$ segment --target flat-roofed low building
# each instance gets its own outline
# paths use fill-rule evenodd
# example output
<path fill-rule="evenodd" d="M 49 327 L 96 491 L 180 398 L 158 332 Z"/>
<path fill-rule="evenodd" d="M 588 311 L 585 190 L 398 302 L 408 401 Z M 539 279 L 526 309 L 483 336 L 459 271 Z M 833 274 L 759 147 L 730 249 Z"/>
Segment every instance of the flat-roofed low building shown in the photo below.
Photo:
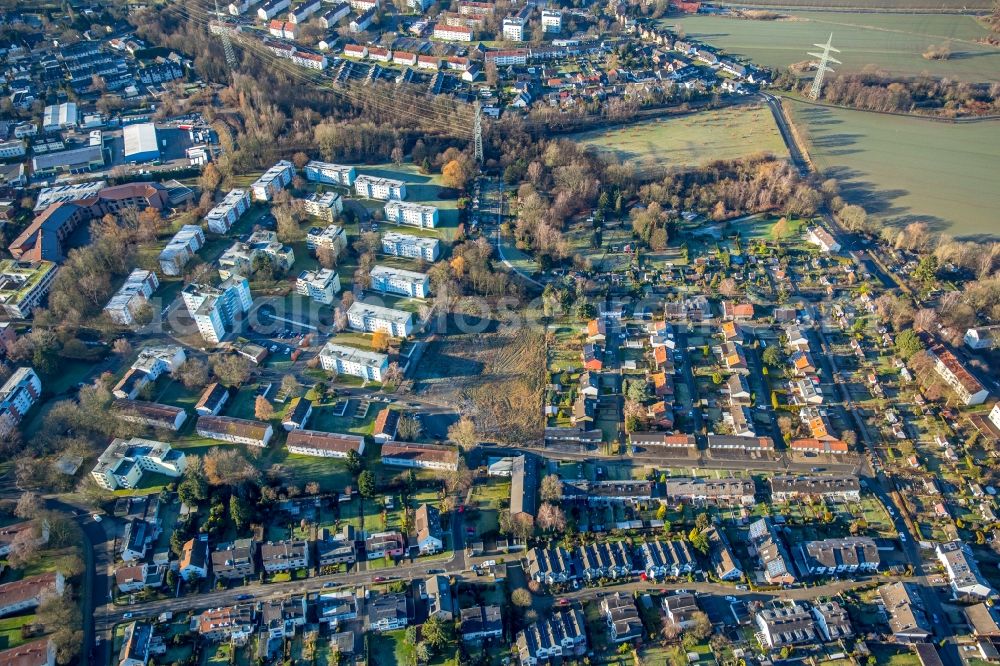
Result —
<path fill-rule="evenodd" d="M 355 166 L 343 165 L 312 160 L 305 165 L 304 172 L 307 181 L 351 187 L 354 183 L 356 176 Z M 336 19 L 344 18 L 349 12 L 348 8 L 347 13 L 343 13 Z"/>
<path fill-rule="evenodd" d="M 354 185 L 355 191 L 358 196 L 370 199 L 389 200 L 404 200 L 406 196 L 406 186 L 403 181 L 364 175 L 360 175 L 355 178 Z"/>
<path fill-rule="evenodd" d="M 271 424 L 265 422 L 224 416 L 201 416 L 196 423 L 197 432 L 200 436 L 217 440 L 250 445 L 263 448 L 267 446 L 273 434 L 273 430 Z"/>
<path fill-rule="evenodd" d="M 57 265 L 50 261 L 32 262 L 28 261 L 4 260 L 0 263 L 0 307 L 8 316 L 16 318 L 28 318 L 34 310 L 48 294 L 58 269 Z"/>
<path fill-rule="evenodd" d="M 430 295 L 430 282 L 427 274 L 418 272 L 377 265 L 370 272 L 372 289 L 385 293 L 397 294 L 413 298 L 424 298 Z"/>
<path fill-rule="evenodd" d="M 159 280 L 154 272 L 141 269 L 134 269 L 129 275 L 122 286 L 110 300 L 104 309 L 114 323 L 124 326 L 130 326 L 136 322 L 136 316 L 148 302 L 153 293 L 159 287 Z"/>
<path fill-rule="evenodd" d="M 325 371 L 354 376 L 371 381 L 381 381 L 383 374 L 388 368 L 388 356 L 383 354 L 328 342 L 321 351 L 319 355 L 321 366 Z"/>
<path fill-rule="evenodd" d="M 411 334 L 413 329 L 412 313 L 405 311 L 376 305 L 359 301 L 355 301 L 348 310 L 347 314 L 349 327 L 356 331 L 371 332 L 382 331 L 394 337 L 406 338 Z"/>
<path fill-rule="evenodd" d="M 303 270 L 299 275 L 296 282 L 296 293 L 305 296 L 318 303 L 328 305 L 332 304 L 341 288 L 339 276 L 336 270 L 322 268 L 315 270 Z"/>
<path fill-rule="evenodd" d="M 123 131 L 124 145 L 124 158 L 127 163 L 141 163 L 159 159 L 160 153 L 155 125 L 151 123 L 135 123 L 137 124 L 126 125 Z"/>
<path fill-rule="evenodd" d="M 180 429 L 186 420 L 187 414 L 183 408 L 159 403 L 124 399 L 116 399 L 112 404 L 112 409 L 118 418 L 125 421 L 142 424 L 147 426 L 176 432 Z"/>
<path fill-rule="evenodd" d="M 437 238 L 423 237 L 389 231 L 382 235 L 382 251 L 389 255 L 422 260 L 430 262 L 436 261 L 440 253 L 440 242 Z"/>
<path fill-rule="evenodd" d="M 121 488 L 135 488 L 145 472 L 151 472 L 174 478 L 180 477 L 186 468 L 186 458 L 182 452 L 173 450 L 169 443 L 134 437 L 130 439 L 115 439 L 99 457 L 91 475 L 100 487 L 112 491 Z"/>
<path fill-rule="evenodd" d="M 439 445 L 393 442 L 388 442 L 382 445 L 381 453 L 382 463 L 386 465 L 395 466 L 455 471 L 458 467 L 459 454 L 457 449 L 449 446 Z"/>
<path fill-rule="evenodd" d="M 397 201 L 391 201 L 384 206 L 385 216 L 387 221 L 392 223 L 420 228 L 435 228 L 439 220 L 439 212 L 436 207 L 422 204 Z"/>
<path fill-rule="evenodd" d="M 365 446 L 364 436 L 299 429 L 290 432 L 286 441 L 286 445 L 290 453 L 318 457 L 346 458 L 351 450 L 359 454 L 363 454 Z"/>

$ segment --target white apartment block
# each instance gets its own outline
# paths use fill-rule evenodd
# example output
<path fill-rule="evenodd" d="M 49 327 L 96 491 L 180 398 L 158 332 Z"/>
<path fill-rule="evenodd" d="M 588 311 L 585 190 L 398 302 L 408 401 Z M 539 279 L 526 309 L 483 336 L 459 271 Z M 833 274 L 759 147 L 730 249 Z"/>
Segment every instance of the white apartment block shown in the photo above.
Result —
<path fill-rule="evenodd" d="M 462 26 L 453 26 L 439 24 L 434 27 L 433 38 L 449 41 L 471 42 L 475 32 L 470 28 Z"/>
<path fill-rule="evenodd" d="M 315 271 L 305 270 L 298 276 L 296 287 L 297 293 L 308 297 L 312 300 L 322 304 L 329 305 L 334 302 L 336 293 L 340 291 L 341 287 L 339 276 L 336 271 L 329 269 L 320 269 Z"/>
<path fill-rule="evenodd" d="M 305 22 L 321 8 L 321 0 L 307 0 L 298 5 L 289 12 L 288 21 L 296 24 Z"/>
<path fill-rule="evenodd" d="M 205 218 L 209 230 L 218 234 L 226 234 L 231 227 L 250 208 L 250 196 L 248 191 L 240 189 L 233 189 L 226 196 L 223 201 L 210 210 Z"/>
<path fill-rule="evenodd" d="M 291 57 L 292 62 L 300 66 L 317 70 L 325 70 L 329 63 L 325 55 L 296 50 L 292 52 Z"/>
<path fill-rule="evenodd" d="M 182 291 L 182 297 L 203 338 L 207 341 L 217 344 L 222 340 L 226 333 L 227 328 L 232 327 L 239 317 L 249 311 L 252 301 L 248 281 L 240 276 L 234 276 L 217 287 L 212 287 L 207 285 L 189 284 Z"/>
<path fill-rule="evenodd" d="M 360 377 L 367 380 L 380 381 L 384 372 L 388 367 L 388 356 L 380 353 L 362 350 L 328 342 L 319 354 L 320 362 L 325 371 Z"/>
<path fill-rule="evenodd" d="M 219 272 L 221 279 L 228 279 L 236 275 L 250 275 L 253 271 L 254 262 L 260 255 L 269 258 L 273 267 L 277 270 L 286 271 L 290 269 L 294 262 L 294 251 L 290 246 L 286 246 L 278 241 L 276 232 L 268 230 L 259 230 L 250 235 L 246 242 L 235 242 L 218 260 Z"/>
<path fill-rule="evenodd" d="M 414 259 L 420 259 L 430 262 L 436 261 L 440 253 L 440 242 L 437 238 L 421 237 L 395 232 L 386 232 L 382 238 L 382 249 L 384 253 L 389 255 Z"/>
<path fill-rule="evenodd" d="M 286 187 L 291 181 L 294 174 L 294 165 L 289 161 L 281 160 L 259 177 L 251 186 L 251 191 L 255 201 L 271 201 L 275 195 Z"/>
<path fill-rule="evenodd" d="M 142 306 L 146 304 L 153 293 L 159 286 L 159 280 L 154 272 L 135 268 L 130 274 L 123 285 L 110 300 L 104 309 L 109 315 L 112 321 L 123 326 L 131 326 L 135 321 L 135 316 Z"/>
<path fill-rule="evenodd" d="M 345 231 L 342 227 L 335 225 L 330 225 L 324 228 L 322 227 L 311 227 L 307 233 L 306 241 L 307 249 L 314 253 L 321 247 L 325 247 L 331 250 L 335 257 L 339 256 L 346 248 L 347 244 L 347 235 Z"/>
<path fill-rule="evenodd" d="M 262 21 L 269 21 L 281 12 L 289 8 L 291 3 L 290 0 L 267 0 L 257 11 L 258 19 Z"/>
<path fill-rule="evenodd" d="M 402 200 L 406 198 L 406 184 L 402 181 L 384 178 L 379 178 L 363 175 L 358 175 L 354 182 L 355 191 L 357 195 L 368 199 L 391 200 Z"/>
<path fill-rule="evenodd" d="M 349 3 L 352 9 L 359 12 L 365 12 L 379 7 L 379 0 L 349 0 Z"/>
<path fill-rule="evenodd" d="M 384 205 L 384 212 L 387 221 L 397 224 L 412 226 L 422 228 L 435 228 L 438 222 L 439 214 L 437 207 L 422 204 L 392 201 Z"/>
<path fill-rule="evenodd" d="M 408 337 L 412 331 L 412 318 L 411 313 L 356 301 L 348 310 L 348 323 L 351 329 L 367 332 L 383 331 L 395 337 Z"/>
<path fill-rule="evenodd" d="M 550 33 L 557 33 L 562 31 L 562 14 L 560 11 L 550 10 L 542 10 L 541 15 L 541 24 L 545 32 Z"/>
<path fill-rule="evenodd" d="M 502 26 L 502 31 L 504 40 L 509 41 L 514 41 L 519 42 L 524 41 L 524 30 L 525 22 L 521 19 L 517 17 L 508 17 L 503 19 Z"/>
<path fill-rule="evenodd" d="M 29 367 L 21 367 L 12 374 L 0 389 L 0 438 L 6 438 L 21 421 L 30 408 L 36 403 L 42 393 L 42 385 L 40 379 L 33 369 Z"/>
<path fill-rule="evenodd" d="M 371 288 L 380 292 L 396 294 L 414 298 L 425 298 L 431 293 L 428 274 L 378 265 L 371 270 Z"/>
<path fill-rule="evenodd" d="M 58 270 L 58 266 L 50 261 L 31 262 L 25 261 L 5 260 L 0 262 L 0 310 L 15 318 L 27 318 L 33 310 L 47 294 Z"/>
<path fill-rule="evenodd" d="M 159 256 L 159 263 L 161 271 L 166 275 L 175 276 L 181 275 L 183 269 L 200 248 L 204 246 L 205 240 L 204 232 L 199 225 L 184 225 L 181 229 L 168 243 Z"/>
<path fill-rule="evenodd" d="M 429 8 L 432 3 L 432 0 L 407 0 L 407 7 L 414 10 L 419 13 L 423 13 Z"/>
<path fill-rule="evenodd" d="M 20 139 L 5 141 L 0 142 L 0 159 L 8 159 L 22 157 L 26 155 L 26 149 L 25 142 Z"/>
<path fill-rule="evenodd" d="M 304 200 L 304 208 L 307 213 L 313 216 L 318 217 L 328 222 L 332 222 L 334 218 L 342 213 L 343 209 L 343 201 L 341 195 L 334 192 L 328 192 L 323 194 L 315 193 Z"/>
<path fill-rule="evenodd" d="M 121 488 L 135 488 L 145 472 L 154 472 L 174 478 L 180 477 L 186 469 L 186 458 L 182 452 L 172 450 L 169 443 L 134 437 L 128 440 L 115 439 L 100 456 L 92 472 L 92 476 L 100 487 L 112 491 Z"/>

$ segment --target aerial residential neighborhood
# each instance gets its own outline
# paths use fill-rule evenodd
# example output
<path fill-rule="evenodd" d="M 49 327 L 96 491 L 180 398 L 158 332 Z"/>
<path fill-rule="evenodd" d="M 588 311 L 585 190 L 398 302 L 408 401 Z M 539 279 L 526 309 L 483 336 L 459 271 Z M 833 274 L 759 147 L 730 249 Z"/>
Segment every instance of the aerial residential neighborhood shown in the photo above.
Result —
<path fill-rule="evenodd" d="M 290 664 L 404 666 L 756 666 L 983 666 L 1000 662 L 1000 287 L 1000 77 L 1000 6 L 985 0 L 878 0 L 865 4 L 650 2 L 219 0 L 11 2 L 0 9 L 0 481 L 0 666 Z"/>

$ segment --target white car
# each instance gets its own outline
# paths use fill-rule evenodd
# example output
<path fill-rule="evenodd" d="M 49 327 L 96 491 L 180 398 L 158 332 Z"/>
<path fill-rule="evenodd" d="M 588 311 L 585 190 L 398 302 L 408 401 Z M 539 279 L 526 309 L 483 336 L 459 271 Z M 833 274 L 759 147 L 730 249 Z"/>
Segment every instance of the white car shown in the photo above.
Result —
<path fill-rule="evenodd" d="M 103 517 L 99 514 L 97 514 L 96 513 L 92 515 L 93 520 L 96 522 L 101 522 Z"/>
<path fill-rule="evenodd" d="M 901 532 L 898 535 L 901 542 L 906 542 L 907 539 L 905 533 Z"/>

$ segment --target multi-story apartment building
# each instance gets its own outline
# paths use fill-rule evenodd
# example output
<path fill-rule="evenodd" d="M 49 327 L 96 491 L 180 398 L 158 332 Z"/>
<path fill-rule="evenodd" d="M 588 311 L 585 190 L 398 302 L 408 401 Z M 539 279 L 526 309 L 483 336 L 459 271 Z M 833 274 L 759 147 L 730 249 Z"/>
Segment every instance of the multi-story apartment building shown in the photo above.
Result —
<path fill-rule="evenodd" d="M 307 247 L 311 252 L 316 253 L 319 248 L 327 248 L 332 254 L 334 258 L 338 257 L 347 245 L 347 235 L 345 230 L 340 226 L 332 224 L 326 227 L 312 227 L 307 231 L 306 242 Z"/>
<path fill-rule="evenodd" d="M 427 274 L 377 265 L 370 272 L 372 289 L 384 293 L 389 293 L 401 295 L 413 298 L 424 298 L 430 295 L 430 282 Z"/>
<path fill-rule="evenodd" d="M 237 320 L 250 309 L 252 302 L 248 281 L 243 276 L 235 275 L 225 281 L 218 287 L 193 283 L 186 286 L 182 291 L 184 303 L 195 322 L 203 338 L 208 342 L 219 343 L 226 334 L 228 328 L 233 327 Z"/>
<path fill-rule="evenodd" d="M 321 351 L 319 355 L 321 366 L 326 371 L 360 377 L 366 380 L 375 381 L 381 381 L 382 376 L 388 367 L 388 355 L 331 343 L 327 343 Z"/>
<path fill-rule="evenodd" d="M 395 232 L 386 232 L 382 237 L 382 249 L 384 253 L 389 255 L 423 260 L 429 262 L 436 261 L 440 253 L 440 241 L 436 238 L 422 237 Z"/>
<path fill-rule="evenodd" d="M 0 388 L 0 439 L 6 439 L 21 421 L 29 410 L 38 400 L 42 391 L 42 384 L 36 372 L 31 367 L 21 367 L 16 370 Z"/>
<path fill-rule="evenodd" d="M 341 286 L 338 273 L 330 269 L 321 269 L 317 270 L 305 270 L 297 277 L 296 290 L 298 294 L 306 296 L 319 303 L 329 305 L 334 302 L 336 293 L 340 291 Z"/>
<path fill-rule="evenodd" d="M 239 189 L 233 189 L 225 196 L 223 200 L 209 211 L 205 218 L 209 231 L 219 234 L 226 234 L 231 227 L 251 206 L 250 194 L 247 190 Z"/>
<path fill-rule="evenodd" d="M 860 501 L 860 483 L 858 477 L 854 475 L 804 476 L 773 476 L 770 480 L 772 500 L 779 502 L 786 501 L 802 497 L 827 497 L 844 501 Z"/>
<path fill-rule="evenodd" d="M 327 192 L 322 194 L 318 193 L 314 193 L 303 200 L 304 209 L 308 214 L 322 219 L 328 222 L 332 222 L 334 218 L 342 213 L 343 209 L 343 201 L 341 195 L 335 192 Z"/>
<path fill-rule="evenodd" d="M 104 309 L 114 323 L 124 326 L 131 326 L 135 321 L 135 316 L 148 301 L 152 294 L 159 287 L 159 280 L 154 272 L 135 268 L 130 274 L 123 285 L 110 300 Z"/>
<path fill-rule="evenodd" d="M 309 543 L 304 540 L 288 540 L 274 543 L 265 543 L 260 546 L 260 556 L 263 569 L 269 573 L 288 571 L 309 567 Z"/>
<path fill-rule="evenodd" d="M 817 540 L 799 544 L 801 559 L 809 573 L 813 575 L 838 575 L 844 573 L 854 573 L 858 571 L 876 571 L 881 563 L 878 549 L 873 539 L 866 537 L 848 537 L 850 538 Z"/>
<path fill-rule="evenodd" d="M 405 594 L 379 594 L 368 602 L 368 626 L 370 630 L 389 631 L 406 627 L 408 622 L 407 604 Z"/>
<path fill-rule="evenodd" d="M 359 196 L 370 199 L 389 200 L 402 200 L 406 198 L 406 184 L 402 181 L 363 175 L 359 175 L 354 180 L 355 193 Z"/>
<path fill-rule="evenodd" d="M 562 13 L 557 10 L 553 10 L 543 9 L 541 13 L 541 24 L 545 32 L 550 33 L 559 33 L 562 29 Z"/>
<path fill-rule="evenodd" d="M 243 444 L 260 447 L 266 447 L 273 434 L 273 429 L 270 423 L 224 416 L 201 416 L 196 423 L 196 431 L 200 436 L 217 440 Z"/>
<path fill-rule="evenodd" d="M 520 42 L 524 41 L 524 35 L 525 21 L 515 16 L 512 16 L 503 18 L 502 27 L 502 32 L 504 40 L 509 41 Z"/>
<path fill-rule="evenodd" d="M 9 316 L 16 318 L 27 318 L 48 293 L 58 268 L 56 264 L 50 261 L 29 262 L 13 260 L 0 261 L 0 309 Z"/>
<path fill-rule="evenodd" d="M 394 442 L 388 442 L 382 445 L 381 454 L 382 463 L 391 466 L 410 467 L 453 471 L 457 469 L 459 456 L 457 450 L 453 447 L 437 445 Z"/>
<path fill-rule="evenodd" d="M 352 329 L 365 332 L 383 331 L 394 337 L 408 337 L 412 331 L 412 313 L 355 301 L 348 310 L 348 324 Z"/>
<path fill-rule="evenodd" d="M 981 573 L 971 550 L 964 542 L 956 540 L 951 542 L 941 543 L 936 546 L 935 552 L 948 577 L 949 582 L 955 597 L 973 597 L 984 599 L 993 596 L 994 591 Z"/>
<path fill-rule="evenodd" d="M 218 544 L 211 554 L 212 571 L 217 578 L 233 580 L 246 578 L 256 573 L 256 555 L 257 545 L 254 539 L 239 539 L 233 542 Z"/>
<path fill-rule="evenodd" d="M 990 394 L 983 385 L 945 345 L 937 344 L 929 350 L 929 354 L 934 363 L 935 371 L 955 392 L 961 401 L 966 405 L 973 405 L 982 404 Z"/>
<path fill-rule="evenodd" d="M 436 207 L 422 204 L 396 201 L 391 201 L 384 206 L 386 221 L 398 224 L 412 226 L 420 228 L 435 228 L 439 218 L 439 212 Z"/>
<path fill-rule="evenodd" d="M 271 201 L 275 195 L 286 187 L 291 181 L 295 171 L 294 166 L 291 162 L 282 159 L 259 177 L 251 186 L 251 191 L 255 201 Z"/>
<path fill-rule="evenodd" d="M 433 38 L 449 41 L 471 42 L 474 35 L 474 30 L 470 28 L 462 26 L 452 26 L 445 24 L 439 23 L 434 27 Z"/>
<path fill-rule="evenodd" d="M 100 487 L 112 491 L 122 488 L 135 488 L 145 472 L 152 472 L 175 478 L 180 477 L 186 468 L 186 457 L 179 451 L 172 450 L 169 443 L 134 437 L 128 440 L 116 438 L 100 456 L 91 474 Z"/>
<path fill-rule="evenodd" d="M 181 275 L 184 268 L 200 248 L 204 246 L 205 240 L 204 232 L 199 225 L 184 225 L 171 239 L 159 256 L 159 263 L 161 271 L 166 275 L 173 276 Z"/>
<path fill-rule="evenodd" d="M 349 452 L 353 450 L 360 455 L 364 452 L 365 440 L 363 436 L 298 429 L 290 432 L 285 444 L 290 453 L 318 457 L 346 458 Z"/>
<path fill-rule="evenodd" d="M 238 645 L 246 644 L 253 634 L 256 627 L 256 620 L 252 604 L 242 604 L 237 606 L 215 608 L 204 611 L 197 617 L 197 626 L 199 635 L 211 642 L 229 641 Z M 282 0 L 287 5 L 288 0 Z"/>
<path fill-rule="evenodd" d="M 58 571 L 25 578 L 16 581 L 0 585 L 0 618 L 39 606 L 47 600 L 63 595 L 65 588 L 65 581 L 62 573 Z"/>
<path fill-rule="evenodd" d="M 815 643 L 818 638 L 813 618 L 807 609 L 801 605 L 794 603 L 788 606 L 765 609 L 758 612 L 755 618 L 755 622 L 759 630 L 760 641 L 768 648 L 775 649 L 796 644 L 809 643 Z"/>
<path fill-rule="evenodd" d="M 260 230 L 251 234 L 245 242 L 236 242 L 219 258 L 218 263 L 220 277 L 225 280 L 229 279 L 235 275 L 247 276 L 253 274 L 255 263 L 259 257 L 266 257 L 276 272 L 284 272 L 291 268 L 294 262 L 294 250 L 289 246 L 284 245 L 278 241 L 276 232 L 267 230 Z"/>

